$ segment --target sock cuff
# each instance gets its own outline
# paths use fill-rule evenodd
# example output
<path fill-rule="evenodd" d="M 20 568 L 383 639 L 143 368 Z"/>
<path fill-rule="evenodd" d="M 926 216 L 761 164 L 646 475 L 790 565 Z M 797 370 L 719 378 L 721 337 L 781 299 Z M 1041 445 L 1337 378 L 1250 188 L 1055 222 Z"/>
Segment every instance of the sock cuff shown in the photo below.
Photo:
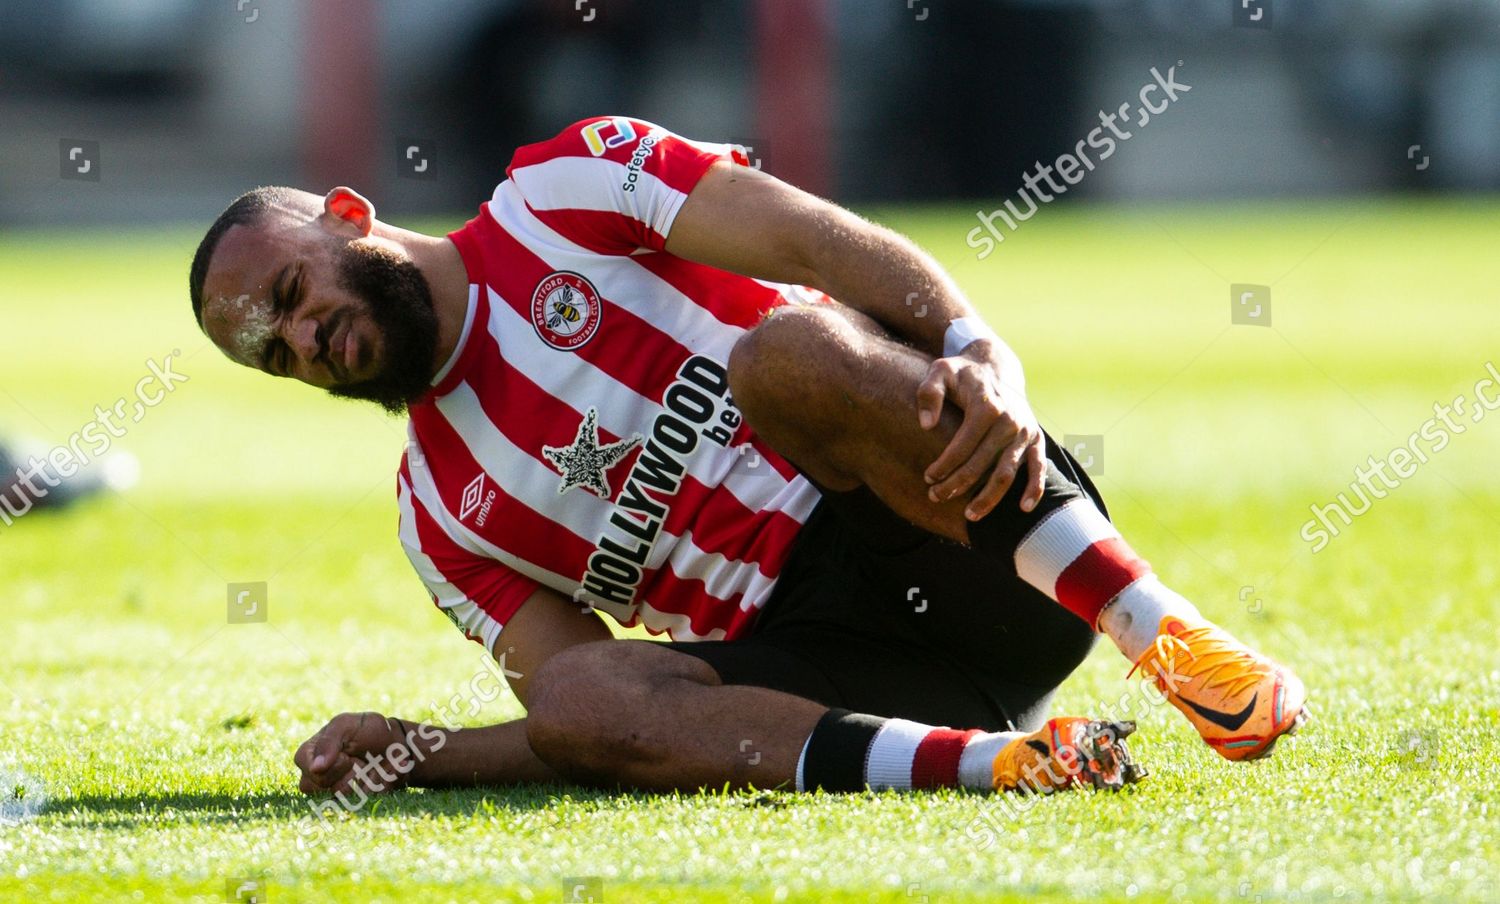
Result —
<path fill-rule="evenodd" d="M 1093 543 L 1120 537 L 1119 533 L 1090 500 L 1079 497 L 1050 512 L 1028 531 L 1015 550 L 1017 570 L 1020 577 L 1037 587 L 1052 587 L 1067 567 Z"/>
<path fill-rule="evenodd" d="M 991 513 L 967 526 L 971 543 L 976 548 L 1010 558 L 1025 539 L 1057 509 L 1079 502 L 1093 503 L 1081 487 L 1069 479 L 1049 457 L 1045 465 L 1043 497 L 1031 512 L 1022 512 L 1019 502 L 1027 484 L 1026 478 L 1030 465 L 1024 465 L 1001 501 Z M 1048 455 L 1060 452 L 1049 440 Z"/>
<path fill-rule="evenodd" d="M 804 778 L 804 767 L 808 748 L 811 738 L 811 733 L 805 741 L 798 758 L 795 771 L 795 788 L 798 792 L 807 791 Z"/>
<path fill-rule="evenodd" d="M 872 742 L 888 719 L 835 708 L 828 711 L 816 725 L 806 744 L 801 772 L 803 790 L 821 789 L 832 792 L 859 791 L 865 789 L 865 768 Z"/>
<path fill-rule="evenodd" d="M 1014 551 L 1018 576 L 1047 594 L 1096 629 L 1103 608 L 1129 586 L 1152 572 L 1149 563 L 1139 557 L 1099 509 L 1089 499 L 1076 499 L 1054 510 L 1034 526 Z"/>
<path fill-rule="evenodd" d="M 928 735 L 934 730 L 931 726 L 903 719 L 889 719 L 873 738 L 866 758 L 865 773 L 866 782 L 872 790 L 881 790 L 889 788 L 902 789 L 913 787 L 914 760 Z"/>

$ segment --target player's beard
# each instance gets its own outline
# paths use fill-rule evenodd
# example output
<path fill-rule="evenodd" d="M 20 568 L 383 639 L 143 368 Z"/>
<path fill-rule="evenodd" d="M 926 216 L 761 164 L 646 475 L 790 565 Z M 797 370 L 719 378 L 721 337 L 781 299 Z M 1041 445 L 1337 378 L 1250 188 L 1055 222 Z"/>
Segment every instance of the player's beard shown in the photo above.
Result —
<path fill-rule="evenodd" d="M 392 414 L 404 414 L 409 403 L 428 390 L 434 371 L 438 325 L 430 288 L 421 270 L 413 263 L 387 249 L 352 241 L 339 253 L 340 286 L 361 300 L 380 334 L 384 351 L 379 374 L 369 379 L 330 388 L 333 396 L 374 402 Z"/>

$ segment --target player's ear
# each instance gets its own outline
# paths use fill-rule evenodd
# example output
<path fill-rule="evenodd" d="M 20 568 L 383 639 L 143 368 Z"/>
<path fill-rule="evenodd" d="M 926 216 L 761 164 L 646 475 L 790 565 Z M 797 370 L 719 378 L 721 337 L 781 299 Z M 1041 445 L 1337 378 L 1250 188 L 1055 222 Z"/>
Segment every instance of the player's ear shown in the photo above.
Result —
<path fill-rule="evenodd" d="M 325 197 L 323 216 L 339 224 L 346 223 L 355 227 L 363 237 L 370 235 L 373 229 L 376 214 L 373 204 L 357 192 L 345 186 L 338 186 L 329 191 Z"/>

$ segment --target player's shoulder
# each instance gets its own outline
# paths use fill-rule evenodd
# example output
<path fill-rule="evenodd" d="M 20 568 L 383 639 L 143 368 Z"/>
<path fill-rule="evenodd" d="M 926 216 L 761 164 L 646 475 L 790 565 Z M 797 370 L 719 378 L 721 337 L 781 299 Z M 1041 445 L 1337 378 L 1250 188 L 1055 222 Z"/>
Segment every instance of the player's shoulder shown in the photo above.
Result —
<path fill-rule="evenodd" d="M 553 137 L 518 148 L 512 158 L 508 173 L 518 168 L 540 164 L 558 158 L 572 157 L 588 159 L 604 159 L 626 164 L 644 137 L 654 136 L 658 139 L 671 134 L 662 127 L 642 119 L 621 115 L 601 115 L 580 120 L 568 125 Z"/>

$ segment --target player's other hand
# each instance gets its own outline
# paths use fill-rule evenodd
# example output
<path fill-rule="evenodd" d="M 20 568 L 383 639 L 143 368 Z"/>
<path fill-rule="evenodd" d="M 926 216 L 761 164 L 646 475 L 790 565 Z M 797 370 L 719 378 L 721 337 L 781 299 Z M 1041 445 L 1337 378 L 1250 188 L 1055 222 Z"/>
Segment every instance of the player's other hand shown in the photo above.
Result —
<path fill-rule="evenodd" d="M 313 794 L 345 792 L 357 786 L 368 794 L 384 793 L 401 787 L 408 776 L 412 762 L 400 722 L 374 712 L 339 714 L 297 749 L 294 759 L 301 774 L 299 788 L 303 793 Z"/>
<path fill-rule="evenodd" d="M 945 401 L 950 401 L 963 411 L 962 424 L 940 456 L 928 466 L 924 474 L 932 501 L 940 503 L 977 489 L 964 511 L 970 521 L 983 518 L 997 506 L 1024 465 L 1026 485 L 1020 501 L 1022 511 L 1031 511 L 1042 498 L 1045 475 L 1045 447 L 1043 434 L 1022 390 L 1002 380 L 1002 352 L 987 340 L 972 343 L 958 356 L 935 359 L 917 391 L 918 419 L 924 430 L 936 428 Z"/>

